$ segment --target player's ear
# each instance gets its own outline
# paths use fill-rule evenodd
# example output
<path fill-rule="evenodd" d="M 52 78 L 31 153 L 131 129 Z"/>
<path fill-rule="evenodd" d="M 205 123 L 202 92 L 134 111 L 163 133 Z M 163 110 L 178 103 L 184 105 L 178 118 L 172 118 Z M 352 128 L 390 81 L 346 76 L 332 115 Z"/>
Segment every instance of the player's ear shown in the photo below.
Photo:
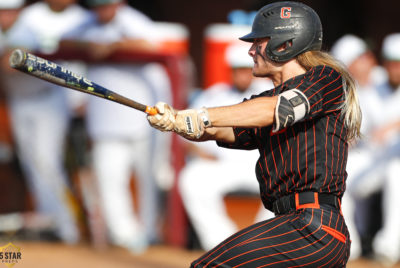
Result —
<path fill-rule="evenodd" d="M 287 41 L 280 46 L 277 50 L 279 52 L 284 51 L 288 48 L 292 47 L 293 43 L 293 41 L 291 40 L 289 40 Z"/>

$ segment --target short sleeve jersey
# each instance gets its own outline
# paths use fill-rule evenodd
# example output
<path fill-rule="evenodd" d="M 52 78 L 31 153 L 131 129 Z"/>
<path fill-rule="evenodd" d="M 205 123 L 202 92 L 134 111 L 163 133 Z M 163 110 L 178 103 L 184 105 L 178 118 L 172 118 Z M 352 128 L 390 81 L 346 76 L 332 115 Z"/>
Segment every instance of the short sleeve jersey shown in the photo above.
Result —
<path fill-rule="evenodd" d="M 310 191 L 325 193 L 331 193 L 341 197 L 345 189 L 347 155 L 348 151 L 348 145 L 346 140 L 347 132 L 341 113 L 345 95 L 341 74 L 327 66 L 317 66 L 302 75 L 294 77 L 273 89 L 251 97 L 256 98 L 264 96 L 274 96 L 291 89 L 299 89 L 307 98 L 310 105 L 309 113 L 301 120 L 292 125 L 277 132 L 272 132 L 273 126 L 258 128 L 234 128 L 235 143 L 231 144 L 218 143 L 219 146 L 230 148 L 251 150 L 258 148 L 260 155 L 255 167 L 257 179 L 260 185 L 260 194 L 265 207 L 271 210 L 273 201 L 281 197 L 295 192 Z"/>

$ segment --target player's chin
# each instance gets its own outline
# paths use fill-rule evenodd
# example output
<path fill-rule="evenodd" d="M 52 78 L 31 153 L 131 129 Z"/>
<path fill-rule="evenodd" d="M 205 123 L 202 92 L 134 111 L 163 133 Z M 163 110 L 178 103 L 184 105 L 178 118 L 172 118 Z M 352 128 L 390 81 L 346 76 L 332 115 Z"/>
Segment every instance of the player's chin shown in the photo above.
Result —
<path fill-rule="evenodd" d="M 264 64 L 255 63 L 252 70 L 252 73 L 254 77 L 268 77 L 271 73 L 271 71 L 270 67 Z"/>
<path fill-rule="evenodd" d="M 253 68 L 252 73 L 254 77 L 265 77 L 265 73 L 260 71 L 257 69 Z"/>

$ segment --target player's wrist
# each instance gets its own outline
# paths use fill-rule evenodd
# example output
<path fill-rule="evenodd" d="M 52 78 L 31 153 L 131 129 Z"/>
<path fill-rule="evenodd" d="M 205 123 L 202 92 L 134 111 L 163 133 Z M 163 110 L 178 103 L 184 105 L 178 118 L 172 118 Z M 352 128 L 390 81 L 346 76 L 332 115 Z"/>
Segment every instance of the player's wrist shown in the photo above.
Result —
<path fill-rule="evenodd" d="M 207 108 L 203 107 L 203 108 L 197 110 L 197 112 L 198 116 L 204 127 L 204 128 L 208 128 L 212 127 L 212 122 L 211 122 Z"/>

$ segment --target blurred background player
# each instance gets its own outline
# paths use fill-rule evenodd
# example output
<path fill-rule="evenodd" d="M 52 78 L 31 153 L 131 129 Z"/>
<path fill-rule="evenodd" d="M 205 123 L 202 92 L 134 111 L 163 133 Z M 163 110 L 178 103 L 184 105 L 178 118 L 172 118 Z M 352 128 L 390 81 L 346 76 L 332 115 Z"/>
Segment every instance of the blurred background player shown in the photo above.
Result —
<path fill-rule="evenodd" d="M 64 145 L 69 122 L 69 110 L 64 90 L 49 83 L 15 72 L 10 72 L 4 79 L 4 86 L 6 90 L 10 109 L 10 117 L 19 159 L 30 190 L 33 196 L 35 210 L 41 215 L 48 217 L 54 226 L 56 236 L 66 243 L 75 243 L 79 241 L 80 235 L 73 209 L 74 203 L 69 180 L 64 167 Z M 6 30 L 5 37 L 8 50 L 19 46 L 34 51 L 51 52 L 57 50 L 59 40 L 61 36 L 81 23 L 85 19 L 86 11 L 81 7 L 77 5 L 75 0 L 48 0 L 38 2 L 27 7 L 21 12 L 18 21 L 10 29 Z M 8 0 L 1 3 L 12 2 L 22 5 L 24 1 Z M 3 63 L 8 58 L 8 54 L 3 54 Z M 5 67 L 8 72 L 10 68 Z"/>
<path fill-rule="evenodd" d="M 347 220 L 348 224 L 354 226 L 354 212 L 360 211 L 360 207 L 366 198 L 377 192 L 382 191 L 382 227 L 375 236 L 372 243 L 372 252 L 377 259 L 390 266 L 399 261 L 400 253 L 400 214 L 397 209 L 400 202 L 399 196 L 396 191 L 400 186 L 398 175 L 400 171 L 399 151 L 400 147 L 399 138 L 399 126 L 400 112 L 398 104 L 400 96 L 399 88 L 400 84 L 400 54 L 398 50 L 400 43 L 400 34 L 393 34 L 386 37 L 383 42 L 382 50 L 383 66 L 388 75 L 378 75 L 378 80 L 373 80 L 373 72 L 368 72 L 375 65 L 362 60 L 362 54 L 358 60 L 362 75 L 371 74 L 369 88 L 360 83 L 359 88 L 360 102 L 365 120 L 363 127 L 365 138 L 350 150 L 348 165 L 348 189 L 346 197 L 343 201 L 343 212 L 348 215 Z M 356 230 L 353 229 L 352 258 L 359 256 L 361 247 Z M 349 69 L 355 78 L 361 77 L 354 70 L 354 66 L 350 65 Z M 365 220 L 367 215 L 358 215 Z M 361 227 L 364 221 L 360 220 Z"/>
<path fill-rule="evenodd" d="M 382 50 L 383 66 L 387 72 L 388 79 L 383 83 L 378 86 L 378 93 L 382 96 L 384 104 L 382 122 L 381 126 L 373 134 L 373 140 L 376 144 L 383 152 L 381 158 L 373 162 L 373 166 L 377 165 L 375 173 L 381 174 L 384 180 L 380 180 L 376 188 L 382 190 L 382 226 L 375 236 L 372 244 L 372 248 L 376 258 L 380 261 L 390 266 L 400 261 L 400 212 L 399 208 L 400 202 L 400 196 L 397 192 L 400 187 L 399 173 L 400 175 L 400 169 L 400 99 L 400 33 L 394 33 L 386 36 L 383 41 L 382 46 Z M 365 183 L 361 180 L 356 186 L 361 193 Z"/>
<path fill-rule="evenodd" d="M 18 45 L 22 47 L 33 45 L 29 42 L 25 42 L 25 38 L 33 42 L 35 40 L 33 35 L 27 31 L 22 33 L 23 37 L 20 41 L 14 37 L 14 34 L 17 30 L 18 18 L 25 5 L 25 1 L 21 0 L 0 1 L 0 67 L 2 75 L 0 77 L 0 94 L 2 113 L 1 140 L 0 144 L 1 162 L 3 164 L 7 162 L 10 163 L 14 160 L 16 163 L 14 141 L 9 120 L 9 114 L 8 110 L 9 102 L 6 97 L 10 97 L 11 92 L 7 92 L 5 80 L 8 75 L 10 75 L 11 70 L 9 67 L 8 55 L 13 47 Z M 9 231 L 16 231 L 24 228 L 24 214 L 14 211 L 11 213 L 2 213 L 0 221 L 0 232 Z M 4 180 L 10 179 L 16 182 L 15 178 L 6 173 L 2 173 L 0 177 Z M 10 193 L 9 189 L 13 187 L 9 183 L 7 189 L 3 189 Z M 32 217 L 30 217 L 30 221 L 32 222 Z"/>
<path fill-rule="evenodd" d="M 180 174 L 179 181 L 180 190 L 186 210 L 203 249 L 208 251 L 215 246 L 222 240 L 236 232 L 238 228 L 234 222 L 228 215 L 224 201 L 224 196 L 231 192 L 238 191 L 251 192 L 258 196 L 259 192 L 258 183 L 254 180 L 253 175 L 250 171 L 254 168 L 254 164 L 258 157 L 258 153 L 254 151 L 247 151 L 244 157 L 243 152 L 219 149 L 211 141 L 201 143 L 185 142 L 185 148 L 187 148 L 188 158 L 185 166 Z M 200 108 L 204 106 L 217 106 L 235 104 L 253 95 L 274 87 L 269 80 L 254 78 L 252 74 L 253 61 L 247 54 L 249 46 L 242 44 L 233 44 L 227 48 L 225 58 L 230 67 L 232 83 L 217 83 L 197 95 L 191 105 L 194 108 Z M 256 219 L 258 222 L 270 216 L 265 208 L 261 206 L 260 212 Z"/>
<path fill-rule="evenodd" d="M 373 157 L 370 146 L 370 142 L 371 134 L 380 123 L 382 115 L 382 103 L 377 91 L 377 85 L 381 83 L 385 80 L 386 76 L 385 72 L 381 66 L 379 66 L 375 55 L 364 40 L 352 34 L 346 34 L 336 41 L 333 45 L 331 51 L 332 55 L 344 63 L 356 81 L 357 85 L 357 92 L 363 116 L 362 131 L 364 138 L 350 147 L 348 159 L 347 170 L 348 175 L 347 184 L 351 186 L 352 181 L 356 174 L 366 167 L 366 163 L 369 163 Z M 365 206 L 364 202 L 356 199 L 349 192 L 345 192 L 343 199 L 342 206 L 351 237 L 352 241 L 350 258 L 355 259 L 361 256 L 362 248 L 359 232 L 365 231 L 367 223 L 362 221 L 358 223 L 356 228 L 356 213 L 360 214 L 364 210 L 360 209 Z M 360 217 L 365 219 L 367 215 L 360 215 Z"/>
<path fill-rule="evenodd" d="M 142 114 L 127 107 L 90 95 L 87 102 L 86 120 L 89 136 L 93 143 L 92 152 L 93 171 L 98 183 L 102 208 L 111 243 L 128 249 L 135 253 L 140 253 L 151 243 L 160 241 L 158 188 L 152 171 L 153 166 L 152 155 L 154 141 L 152 137 L 152 132 Z M 153 22 L 145 15 L 129 6 L 123 0 L 89 0 L 85 2 L 92 12 L 91 18 L 80 27 L 66 36 L 63 45 L 83 49 L 93 59 L 101 60 L 106 59 L 116 51 L 133 51 L 141 53 L 157 52 L 157 46 L 153 41 L 157 33 Z M 88 78 L 127 97 L 143 103 L 153 103 L 155 98 L 163 94 L 162 98 L 168 98 L 170 94 L 170 86 L 166 72 L 160 65 L 152 64 L 97 63 L 88 66 Z M 134 208 L 130 185 L 133 172 L 136 179 L 138 208 L 138 214 Z M 161 152 L 168 149 L 166 142 L 163 147 L 156 148 Z"/>

